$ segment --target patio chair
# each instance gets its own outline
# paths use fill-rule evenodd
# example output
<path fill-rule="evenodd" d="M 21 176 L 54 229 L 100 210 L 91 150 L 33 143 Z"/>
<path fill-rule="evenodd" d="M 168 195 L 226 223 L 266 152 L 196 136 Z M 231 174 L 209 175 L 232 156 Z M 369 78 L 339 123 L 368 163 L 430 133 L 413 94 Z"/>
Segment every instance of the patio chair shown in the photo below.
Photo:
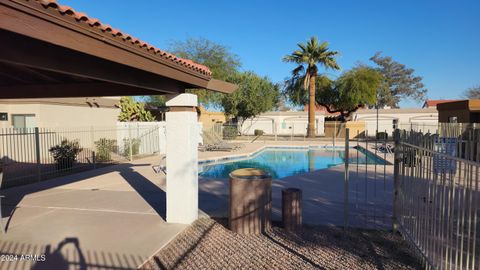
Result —
<path fill-rule="evenodd" d="M 239 148 L 243 148 L 245 145 L 242 143 L 237 143 L 227 142 L 222 139 L 217 133 L 214 133 L 212 134 L 215 140 L 220 144 L 225 144 L 232 145 L 234 147 Z"/>
<path fill-rule="evenodd" d="M 229 144 L 228 143 L 220 142 L 219 141 L 214 139 L 213 136 L 210 135 L 206 133 L 205 133 L 201 136 L 203 136 L 205 149 L 207 151 L 233 151 L 237 149 L 237 147 Z"/>
<path fill-rule="evenodd" d="M 167 174 L 166 171 L 166 166 L 165 164 L 166 156 L 164 156 L 160 159 L 162 160 L 159 165 L 153 165 L 152 168 L 153 169 L 155 173 L 159 173 L 162 172 L 166 175 Z M 163 163 L 164 165 L 161 164 Z"/>
<path fill-rule="evenodd" d="M 231 144 L 233 143 L 228 143 L 222 140 L 220 140 L 213 135 L 206 133 L 203 134 L 204 143 L 206 143 L 207 147 L 206 146 L 207 151 L 234 151 L 240 148 L 239 145 Z"/>
<path fill-rule="evenodd" d="M 234 151 L 238 149 L 234 146 L 226 144 L 213 144 L 215 145 L 210 145 L 206 147 L 207 151 Z"/>
<path fill-rule="evenodd" d="M 392 145 L 383 143 L 383 144 L 377 147 L 377 150 L 383 153 L 393 154 L 394 150 L 394 147 Z"/>

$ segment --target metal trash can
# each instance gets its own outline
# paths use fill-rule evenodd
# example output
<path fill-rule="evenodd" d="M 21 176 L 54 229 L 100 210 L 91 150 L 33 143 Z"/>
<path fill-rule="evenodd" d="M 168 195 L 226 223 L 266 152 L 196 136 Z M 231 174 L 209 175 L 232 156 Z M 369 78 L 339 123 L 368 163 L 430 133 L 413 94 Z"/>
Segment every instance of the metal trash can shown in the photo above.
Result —
<path fill-rule="evenodd" d="M 260 234 L 271 228 L 271 223 L 272 179 L 270 175 L 262 170 L 251 168 L 237 169 L 231 173 L 229 182 L 230 186 L 229 215 L 229 228 L 236 233 L 245 234 Z"/>
<path fill-rule="evenodd" d="M 297 188 L 287 188 L 282 190 L 282 219 L 283 225 L 285 230 L 291 232 L 300 232 L 302 228 L 302 191 Z"/>

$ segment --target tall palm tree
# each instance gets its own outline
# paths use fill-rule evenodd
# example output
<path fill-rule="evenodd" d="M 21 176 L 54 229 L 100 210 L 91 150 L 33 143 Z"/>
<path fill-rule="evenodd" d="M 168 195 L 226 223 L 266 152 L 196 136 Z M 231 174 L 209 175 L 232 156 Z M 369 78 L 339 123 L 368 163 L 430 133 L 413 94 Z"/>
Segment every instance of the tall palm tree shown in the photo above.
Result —
<path fill-rule="evenodd" d="M 328 47 L 329 43 L 325 42 L 319 43 L 317 37 L 311 37 L 306 44 L 297 44 L 299 48 L 283 58 L 283 62 L 292 62 L 299 65 L 292 71 L 294 77 L 298 76 L 304 72 L 304 81 L 303 88 L 309 92 L 308 126 L 307 133 L 307 137 L 315 137 L 315 93 L 316 91 L 315 84 L 318 73 L 317 64 L 321 65 L 327 69 L 333 69 L 337 70 L 340 69 L 335 59 L 338 54 L 338 51 L 330 51 Z"/>

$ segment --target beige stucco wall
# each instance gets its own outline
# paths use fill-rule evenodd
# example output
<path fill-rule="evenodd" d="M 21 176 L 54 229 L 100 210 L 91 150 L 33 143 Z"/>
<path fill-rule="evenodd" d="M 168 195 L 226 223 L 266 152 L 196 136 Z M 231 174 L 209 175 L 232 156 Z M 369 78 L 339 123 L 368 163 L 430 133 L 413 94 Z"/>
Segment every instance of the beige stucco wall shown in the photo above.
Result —
<path fill-rule="evenodd" d="M 325 136 L 328 137 L 333 137 L 333 136 L 341 138 L 345 138 L 345 128 L 349 128 L 349 138 L 352 139 L 357 137 L 361 137 L 365 136 L 365 128 L 366 122 L 358 121 L 360 122 L 355 122 L 349 121 L 345 123 L 332 121 L 326 121 L 325 124 Z"/>
<path fill-rule="evenodd" d="M 226 122 L 226 118 L 224 113 L 222 112 L 214 112 L 206 111 L 205 109 L 201 108 L 200 107 L 201 112 L 199 120 L 203 125 L 203 127 L 207 129 L 212 127 L 217 123 L 224 123 Z"/>
<path fill-rule="evenodd" d="M 276 134 L 289 136 L 292 135 L 306 135 L 308 123 L 308 117 L 307 112 L 268 112 L 251 119 L 245 120 L 242 127 L 242 134 L 253 135 L 256 128 L 264 131 L 268 135 Z M 324 133 L 324 114 L 316 112 L 315 120 L 316 134 L 322 136 Z"/>
<path fill-rule="evenodd" d="M 306 112 L 267 112 L 255 118 L 246 120 L 242 127 L 243 134 L 253 134 L 255 129 L 261 129 L 267 134 L 273 134 L 276 129 L 278 135 L 288 135 L 292 134 L 296 135 L 305 134 L 307 129 L 308 117 Z M 378 126 L 379 132 L 386 132 L 392 135 L 394 128 L 394 121 L 395 119 L 398 127 L 405 128 L 409 128 L 420 129 L 424 131 L 436 132 L 438 123 L 438 111 L 434 109 L 379 109 Z M 376 110 L 366 109 L 359 110 L 352 115 L 353 121 L 349 121 L 347 126 L 350 130 L 350 137 L 353 138 L 358 134 L 362 136 L 366 134 L 369 136 L 375 136 L 377 125 L 377 117 Z M 334 123 L 329 121 L 325 122 L 324 114 L 316 112 L 316 119 L 317 135 L 333 136 Z M 345 137 L 340 133 L 341 127 L 337 127 L 338 137 Z M 332 126 L 329 131 L 325 129 Z"/>
<path fill-rule="evenodd" d="M 39 127 L 77 127 L 104 126 L 115 127 L 120 108 L 110 108 L 68 105 L 42 104 L 0 104 L 0 112 L 4 112 L 8 113 L 8 121 L 0 121 L 0 128 L 8 128 L 12 127 L 12 114 L 35 114 L 36 125 Z"/>
<path fill-rule="evenodd" d="M 438 123 L 438 111 L 435 109 L 379 109 L 378 126 L 379 132 L 383 132 L 385 131 L 390 134 L 394 131 L 393 125 L 395 119 L 397 123 L 400 128 L 410 128 L 410 126 L 415 129 L 420 129 L 424 131 L 436 132 Z M 377 123 L 376 110 L 360 110 L 353 114 L 353 121 L 364 121 L 366 124 L 366 131 L 369 136 L 375 136 Z"/>

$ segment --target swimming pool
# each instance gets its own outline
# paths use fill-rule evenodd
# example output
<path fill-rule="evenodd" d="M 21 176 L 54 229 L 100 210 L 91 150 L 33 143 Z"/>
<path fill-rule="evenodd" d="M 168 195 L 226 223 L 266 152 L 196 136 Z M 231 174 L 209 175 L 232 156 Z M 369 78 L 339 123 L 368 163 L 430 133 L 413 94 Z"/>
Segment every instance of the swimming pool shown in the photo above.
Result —
<path fill-rule="evenodd" d="M 230 172 L 242 168 L 255 168 L 262 169 L 270 173 L 274 179 L 276 179 L 331 167 L 344 163 L 345 159 L 345 151 L 341 149 L 327 148 L 310 149 L 306 148 L 266 148 L 250 156 L 234 159 L 208 163 L 200 164 L 200 176 L 207 178 L 228 178 Z M 385 164 L 385 161 L 362 149 L 357 150 L 352 147 L 349 152 L 350 154 L 349 163 L 354 164 L 358 163 L 361 164 Z"/>

